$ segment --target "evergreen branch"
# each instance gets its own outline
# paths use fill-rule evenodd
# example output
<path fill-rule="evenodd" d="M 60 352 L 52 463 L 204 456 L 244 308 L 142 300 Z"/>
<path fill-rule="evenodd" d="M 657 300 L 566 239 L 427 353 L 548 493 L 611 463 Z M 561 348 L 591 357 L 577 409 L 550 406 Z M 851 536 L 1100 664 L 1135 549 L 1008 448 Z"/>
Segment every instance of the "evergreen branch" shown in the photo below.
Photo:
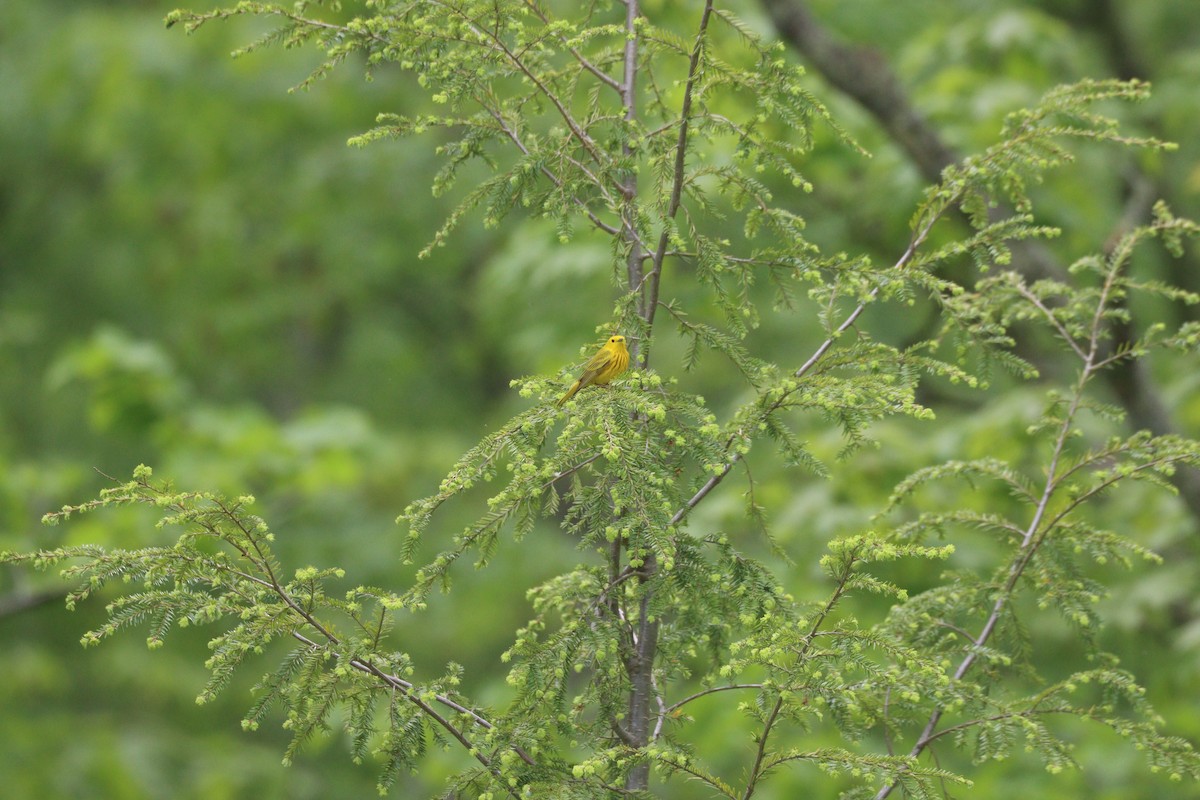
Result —
<path fill-rule="evenodd" d="M 810 372 L 828 352 L 840 336 L 850 329 L 865 310 L 868 304 L 878 296 L 881 289 L 877 286 L 869 292 L 868 297 L 857 305 L 828 337 L 820 344 L 807 361 L 791 374 L 794 379 L 801 379 Z M 671 524 L 676 525 L 723 480 L 743 455 L 735 451 L 718 472 L 712 475 L 672 518 Z M 927 216 L 922 225 L 913 235 L 905 251 L 893 266 L 892 271 L 902 270 L 911 263 L 922 243 L 926 240 L 934 225 L 942 217 L 940 213 Z M 776 400 L 765 408 L 763 417 L 779 409 L 790 395 L 799 389 L 800 384 L 796 383 L 792 388 L 781 393 Z M 729 436 L 725 446 L 727 454 L 734 443 L 743 437 L 746 431 L 744 427 Z M 943 212 L 949 207 L 948 203 L 942 208 Z"/>
<path fill-rule="evenodd" d="M 504 781 L 498 770 L 493 767 L 490 760 L 467 739 L 464 733 L 442 716 L 418 695 L 411 691 L 412 684 L 395 676 L 387 675 L 368 661 L 352 658 L 351 663 L 355 668 L 372 675 L 394 687 L 404 689 L 404 697 L 452 735 L 477 760 L 497 778 L 497 782 L 504 786 L 511 796 L 519 800 L 519 794 Z M 340 645 L 340 639 L 323 625 L 313 614 L 301 607 L 279 581 L 257 537 L 252 535 L 241 518 L 227 507 L 222 500 L 216 499 L 216 504 L 225 516 L 233 522 L 252 544 L 258 556 L 257 561 L 235 543 L 235 547 L 252 560 L 266 575 L 271 591 L 308 625 L 318 632 L 334 647 Z M 487 728 L 492 727 L 482 717 L 450 700 L 439 696 L 438 700 L 460 712 L 470 715 L 477 723 Z M 293 637 L 311 646 L 318 646 L 296 631 L 292 631 Z M 164 494 L 143 479 L 140 485 L 158 495 Z M 523 759 L 532 764 L 530 757 L 518 748 L 516 749 Z M 173 503 L 171 507 L 183 512 L 185 507 Z"/>
<path fill-rule="evenodd" d="M 834 86 L 857 102 L 882 125 L 890 137 L 904 149 L 929 183 L 941 179 L 943 170 L 961 160 L 961 156 L 917 109 L 886 58 L 868 48 L 847 44 L 822 25 L 804 0 L 762 0 L 780 35 L 791 42 Z M 1128 411 L 1132 428 L 1147 428 L 1158 434 L 1179 432 L 1168 416 L 1161 390 L 1135 365 L 1126 370 L 1106 372 L 1106 379 Z M 1028 277 L 1062 277 L 1068 271 L 1048 249 L 1028 241 L 1020 244 L 1015 260 Z M 1140 170 L 1127 177 L 1131 190 L 1123 224 L 1128 224 L 1148 195 L 1156 192 L 1153 182 Z M 1200 520 L 1200 483 L 1195 472 L 1182 471 L 1172 478 L 1194 517 Z M 1128 50 L 1117 46 L 1118 58 L 1125 66 L 1121 75 L 1134 98 L 1145 92 L 1147 84 L 1136 80 L 1148 72 L 1129 68 Z M 1118 16 L 1111 1 L 1097 4 L 1106 41 L 1112 42 Z M 1098 14 L 1090 13 L 1078 18 L 1086 24 L 1094 24 Z M 1000 207 L 989 210 L 995 216 L 1007 213 Z"/>
<path fill-rule="evenodd" d="M 527 147 L 518 134 L 506 121 L 498 110 L 476 98 L 476 102 L 496 121 L 502 131 L 525 156 L 532 157 L 533 153 Z M 578 196 L 572 196 L 572 200 L 583 212 L 594 226 L 612 236 L 621 233 L 619 229 L 605 222 Z M 539 164 L 539 171 L 544 175 L 559 189 L 564 189 L 565 182 L 545 164 Z M 584 172 L 608 199 L 604 185 L 583 165 L 573 158 L 566 156 L 569 162 Z"/>
<path fill-rule="evenodd" d="M 1021 291 L 1023 284 L 1016 282 L 1021 296 L 1037 308 L 1082 358 L 1082 367 L 1066 409 L 1059 418 L 1058 429 L 1045 472 L 1045 484 L 1004 581 L 997 592 L 991 610 L 978 635 L 971 638 L 971 648 L 953 673 L 952 681 L 960 682 L 971 668 L 993 635 L 1014 593 L 1018 582 L 1051 532 L 1062 526 L 1066 517 L 1083 503 L 1120 481 L 1146 470 L 1160 470 L 1177 462 L 1194 463 L 1198 456 L 1195 447 L 1187 447 L 1152 458 L 1134 466 L 1115 469 L 1092 486 L 1071 496 L 1066 506 L 1050 516 L 1050 504 L 1069 477 L 1080 469 L 1082 464 L 1096 463 L 1095 455 L 1083 459 L 1080 463 L 1060 470 L 1067 443 L 1075 430 L 1075 419 L 1084 402 L 1086 386 L 1108 360 L 1103 356 L 1101 347 L 1110 303 L 1119 296 L 1120 275 L 1133 244 L 1142 236 L 1156 233 L 1156 227 L 1150 226 L 1128 234 L 1107 262 L 1103 282 L 1094 295 L 1095 306 L 1090 315 L 1086 348 L 1080 347 L 1056 315 L 1049 311 L 1031 291 Z M 945 709 L 939 706 L 931 714 L 909 755 L 915 760 L 937 737 L 937 727 Z M 878 791 L 876 800 L 886 799 L 900 782 L 898 778 Z M 1162 227 L 1170 231 L 1178 230 L 1179 226 L 1168 220 Z M 1113 453 L 1123 452 L 1127 447 L 1115 447 Z"/>
<path fill-rule="evenodd" d="M 969 720 L 944 728 L 932 735 L 930 739 L 931 743 L 942 737 L 987 724 L 1015 719 L 1026 719 L 1038 716 L 1069 715 L 1078 716 L 1080 712 L 1077 708 L 1068 706 L 1051 708 L 1032 708 L 1000 713 L 989 716 Z"/>
<path fill-rule="evenodd" d="M 348 661 L 351 667 L 365 674 L 371 675 L 394 689 L 398 689 L 404 697 L 437 722 L 453 736 L 486 767 L 490 766 L 488 762 L 475 753 L 475 745 L 465 738 L 464 734 L 435 711 L 415 690 L 415 685 L 411 682 L 394 675 L 385 672 L 368 660 L 352 656 Z M 443 694 L 438 693 L 433 695 L 436 701 L 458 713 L 470 717 L 474 723 L 486 730 L 492 730 L 495 726 L 483 716 Z M 293 631 L 291 635 L 298 641 L 314 649 L 322 649 L 320 645 L 297 631 Z M 537 762 L 522 748 L 514 744 L 512 748 L 529 766 L 536 766 Z M 343 654 L 335 652 L 335 657 L 344 658 Z"/>
<path fill-rule="evenodd" d="M 1045 127 L 1047 116 L 1073 103 L 1080 104 L 1112 96 L 1125 97 L 1131 92 L 1144 91 L 1142 84 L 1094 84 L 1086 81 L 1075 87 L 1068 87 L 1048 93 L 1038 110 L 1014 116 L 1006 128 L 1009 138 L 988 150 L 981 158 L 968 159 L 961 168 L 945 170 L 940 187 L 918 211 L 913 233 L 906 249 L 889 271 L 893 273 L 911 265 L 937 222 L 958 204 L 974 203 L 986 170 L 1012 164 L 1012 160 L 1036 144 L 1046 145 L 1052 137 L 1059 136 L 1126 142 L 1126 138 L 1117 136 L 1105 121 L 1084 114 L 1085 120 L 1100 126 L 1099 132 L 1077 127 Z M 810 372 L 881 292 L 877 284 L 816 349 L 807 361 L 791 374 L 793 379 L 800 379 Z M 742 454 L 734 453 L 696 492 L 673 517 L 672 524 L 677 524 L 726 477 Z M 764 417 L 780 409 L 801 385 L 798 381 L 777 394 L 773 402 L 768 403 L 766 394 L 761 397 L 760 417 Z M 1095 314 L 1098 322 L 1115 277 L 1115 270 L 1110 270 Z M 1097 369 L 1095 360 L 1101 329 L 1093 325 L 1090 340 L 1091 369 Z M 1054 151 L 1053 157 L 1041 156 L 1039 166 L 1044 170 L 1068 158 L 1065 152 Z M 745 438 L 747 429 L 744 424 L 728 437 L 726 451 L 736 442 Z M 1155 140 L 1127 140 L 1131 145 L 1163 146 Z"/>
<path fill-rule="evenodd" d="M 232 8 L 222 9 L 201 13 L 179 10 L 172 11 L 166 18 L 166 27 L 169 28 L 181 21 L 186 22 L 187 33 L 191 33 L 207 22 L 214 19 L 224 20 L 234 16 L 249 14 L 264 16 L 277 16 L 287 20 L 297 26 L 311 29 L 315 31 L 326 31 L 345 38 L 372 41 L 384 47 L 393 44 L 388 39 L 364 26 L 353 27 L 328 22 L 303 16 L 297 11 L 291 11 L 280 5 L 257 2 L 248 2 L 244 0 Z"/>
<path fill-rule="evenodd" d="M 203 535 L 211 536 L 229 545 L 261 574 L 255 575 L 211 558 L 197 559 L 175 547 L 163 552 L 171 558 L 201 564 L 210 569 L 236 576 L 266 590 L 304 625 L 317 632 L 327 643 L 324 647 L 295 629 L 289 631 L 291 636 L 315 652 L 331 652 L 340 659 L 345 657 L 336 651 L 344 642 L 310 610 L 320 598 L 314 594 L 315 586 L 308 584 L 310 599 L 307 603 L 296 598 L 278 576 L 277 563 L 265 546 L 266 527 L 260 521 L 252 525 L 241 511 L 244 499 L 232 505 L 218 496 L 188 493 L 176 494 L 150 482 L 150 469 L 139 466 L 133 481 L 105 491 L 99 499 L 45 518 L 52 523 L 73 513 L 93 510 L 111 504 L 145 503 L 172 512 L 164 521 L 195 524 Z M 466 734 L 429 704 L 410 682 L 384 672 L 366 658 L 352 656 L 348 661 L 354 669 L 373 676 L 393 689 L 400 690 L 404 697 L 430 719 L 454 737 L 515 799 L 519 797 L 488 758 L 467 738 Z M 293 746 L 297 745 L 320 726 L 326 710 L 320 705 L 304 715 L 305 723 L 297 731 Z M 137 622 L 154 598 L 148 595 L 144 600 L 124 603 L 116 623 Z M 493 726 L 486 718 L 445 696 L 437 693 L 436 701 L 472 719 L 477 725 L 490 730 Z M 223 586 L 223 591 L 240 597 L 251 608 L 259 604 L 259 600 L 239 592 L 236 587 Z M 159 627 L 172 621 L 172 609 L 167 606 L 159 616 Z M 519 746 L 512 744 L 515 753 L 532 766 L 536 763 Z M 197 501 L 211 504 L 211 511 L 192 508 Z M 323 694 L 322 703 L 333 702 L 334 694 Z M 221 521 L 233 527 L 227 532 L 220 528 Z M 213 680 L 223 681 L 228 668 Z M 161 642 L 161 630 L 150 639 Z M 89 590 L 99 585 L 92 580 Z M 59 558 L 71 554 L 62 550 Z M 87 641 L 97 637 L 90 633 Z M 94 558 L 103 557 L 100 551 Z"/>
<path fill-rule="evenodd" d="M 709 24 L 713 11 L 713 0 L 706 0 L 690 58 L 680 114 L 670 195 L 664 219 L 668 221 L 674 219 L 680 207 L 685 176 L 686 158 L 689 140 L 689 128 L 694 94 L 699 75 L 699 67 Z M 659 299 L 659 292 L 663 263 L 670 239 L 671 226 L 666 224 L 655 249 L 651 268 L 643 279 L 649 281 L 648 295 L 641 286 L 633 287 L 643 292 L 641 314 L 648 330 L 652 327 Z M 649 341 L 642 356 L 642 367 L 649 365 Z M 632 4 L 637 0 L 626 0 Z"/>
<path fill-rule="evenodd" d="M 694 778 L 714 790 L 720 795 L 731 800 L 738 800 L 736 793 L 721 780 L 700 770 L 685 757 L 676 759 L 664 760 L 664 766 L 670 770 L 682 772 Z"/>
<path fill-rule="evenodd" d="M 1058 465 L 1073 427 L 1074 418 L 1082 402 L 1084 389 L 1092 375 L 1090 360 L 1095 351 L 1088 353 L 1088 358 L 1077 382 L 1069 409 L 1063 417 L 1051 455 L 1045 486 L 1014 558 L 1010 564 L 1006 579 L 998 592 L 991 611 L 978 635 L 972 638 L 971 647 L 954 672 L 952 679 L 956 684 L 963 679 L 993 635 L 1017 583 L 1050 529 L 1042 527 L 1042 521 L 1062 479 L 1057 473 Z M 915 759 L 930 745 L 945 709 L 940 706 L 934 710 L 909 754 L 910 758 Z M 899 777 L 879 790 L 874 800 L 885 800 L 900 783 Z"/>
<path fill-rule="evenodd" d="M 604 164 L 602 154 L 597 145 L 549 86 L 532 71 L 518 53 L 509 48 L 496 32 L 486 30 L 452 4 L 434 0 L 433 4 L 461 18 L 478 39 L 444 35 L 432 30 L 423 31 L 423 35 L 468 46 L 483 47 L 481 40 L 491 40 L 490 50 L 504 57 L 526 76 L 542 95 L 554 105 L 571 131 L 597 163 Z M 187 12 L 174 12 L 168 19 L 168 26 L 180 20 L 188 20 L 190 30 L 213 16 L 223 17 L 238 13 L 256 13 L 281 17 L 296 25 L 332 33 L 345 38 L 371 42 L 382 47 L 391 47 L 395 43 L 365 25 L 342 25 L 307 17 L 279 6 L 259 4 L 241 4 L 238 9 L 207 14 L 194 14 Z M 498 124 L 501 130 L 525 156 L 533 155 L 518 135 L 496 110 L 476 96 L 475 100 Z M 562 154 L 565 159 L 589 178 L 590 182 L 604 194 L 611 208 L 617 205 L 608 195 L 604 182 L 583 164 L 568 154 Z M 609 235 L 617 235 L 621 230 L 605 222 L 577 196 L 571 200 L 579 206 L 592 224 Z M 613 79 L 585 58 L 574 48 L 568 48 L 584 67 L 607 85 L 617 85 Z M 564 187 L 564 181 L 545 165 L 540 163 L 538 170 L 560 189 Z M 549 26 L 549 21 L 532 0 L 523 0 Z"/>
<path fill-rule="evenodd" d="M 219 498 L 214 501 L 225 517 L 234 523 L 250 543 L 258 558 L 252 557 L 247 550 L 235 543 L 232 544 L 237 549 L 263 572 L 270 590 L 277 596 L 298 616 L 307 624 L 317 631 L 331 644 L 335 645 L 339 644 L 339 638 L 323 625 L 313 614 L 302 607 L 290 594 L 279 580 L 271 564 L 271 560 L 264 551 L 262 544 L 258 537 L 251 534 L 241 517 L 232 511 Z M 181 505 L 172 503 L 172 507 L 181 512 L 187 510 Z M 148 483 L 145 488 L 151 488 Z"/>
<path fill-rule="evenodd" d="M 1200 453 L 1194 450 L 1182 453 L 1174 454 L 1152 460 L 1114 473 L 1071 499 L 1066 506 L 1051 518 L 1046 528 L 1053 528 L 1063 521 L 1071 512 L 1092 498 L 1102 493 L 1116 484 L 1147 470 L 1159 471 L 1162 467 L 1180 463 L 1193 465 L 1200 461 Z"/>
<path fill-rule="evenodd" d="M 672 303 L 666 303 L 659 301 L 658 305 L 665 309 L 678 324 L 681 330 L 692 337 L 693 345 L 685 365 L 687 369 L 692 368 L 698 360 L 698 348 L 701 342 L 725 355 L 734 366 L 751 385 L 756 385 L 756 378 L 752 370 L 757 369 L 761 362 L 753 359 L 735 337 L 721 332 L 709 325 L 689 321 L 686 314 L 680 310 Z"/>
<path fill-rule="evenodd" d="M 946 781 L 969 785 L 971 781 L 940 768 L 918 768 L 903 757 L 858 754 L 839 749 L 826 748 L 813 751 L 793 751 L 774 757 L 768 765 L 768 769 L 793 761 L 801 760 L 815 762 L 829 771 L 844 771 L 853 775 L 858 775 L 865 771 L 886 774 L 900 774 L 908 778 L 916 779 L 919 793 L 914 793 L 915 797 L 928 798 L 935 796 L 929 791 L 929 785 L 934 778 L 942 787 L 942 797 L 950 797 L 944 786 Z"/>
<path fill-rule="evenodd" d="M 764 763 L 768 738 L 783 707 L 783 699 L 781 695 L 776 700 L 763 725 L 761 731 L 756 735 L 757 746 L 746 787 L 740 800 L 748 800 L 752 797 L 758 782 L 765 772 Z"/>
<path fill-rule="evenodd" d="M 801 664 L 808 654 L 826 619 L 848 589 L 858 557 L 858 548 L 853 546 L 847 551 L 843 551 L 843 561 L 835 590 L 816 616 L 808 632 L 802 639 L 803 643 L 795 655 L 795 661 Z M 772 765 L 765 765 L 768 739 L 784 705 L 784 697 L 782 692 L 776 699 L 757 737 L 757 749 L 744 792 L 741 800 L 750 800 L 754 793 L 757 783 Z"/>
<path fill-rule="evenodd" d="M 583 68 L 597 78 L 604 84 L 618 92 L 622 92 L 621 84 L 586 58 L 578 49 L 570 45 L 562 34 L 557 34 L 558 40 Z M 523 0 L 525 4 L 545 25 L 550 26 L 551 22 L 548 16 L 535 0 Z"/>
<path fill-rule="evenodd" d="M 984 458 L 967 461 L 952 460 L 939 465 L 919 469 L 897 485 L 888 499 L 886 509 L 894 509 L 920 486 L 936 478 L 961 477 L 974 486 L 974 477 L 988 478 L 1001 482 L 1015 496 L 1034 504 L 1038 497 L 1033 488 L 1021 475 L 1010 468 L 1005 462 L 992 458 Z M 977 524 L 988 523 L 1024 536 L 1024 529 L 998 518 L 988 518 L 965 510 L 945 515 L 936 515 L 938 519 L 949 519 Z"/>
<path fill-rule="evenodd" d="M 1046 306 L 1039 297 L 1029 290 L 1022 280 L 1015 281 L 1015 286 L 1019 294 L 1039 310 L 1058 333 L 1060 337 L 1075 353 L 1082 360 L 1087 360 L 1087 355 L 1051 309 Z"/>
<path fill-rule="evenodd" d="M 495 31 L 486 30 L 477 26 L 476 22 L 455 6 L 441 0 L 428 0 L 431 4 L 444 9 L 462 18 L 467 26 L 478 35 L 491 40 L 495 46 L 509 61 L 555 108 L 572 133 L 597 164 L 604 164 L 605 160 L 602 152 L 596 143 L 581 126 L 554 91 L 533 71 L 521 56 L 513 51 Z"/>
<path fill-rule="evenodd" d="M 1065 480 L 1091 467 L 1115 460 L 1119 456 L 1127 454 L 1136 449 L 1148 448 L 1157 451 L 1160 444 L 1164 442 L 1176 442 L 1178 437 L 1170 436 L 1151 437 L 1149 432 L 1142 431 L 1125 440 L 1115 440 L 1099 450 L 1092 450 L 1080 457 L 1060 474 L 1060 480 Z M 1183 454 L 1172 454 L 1163 459 L 1159 459 L 1159 463 L 1183 460 L 1187 457 L 1187 452 Z M 1143 462 L 1143 466 L 1153 466 L 1148 462 Z M 1110 486 L 1109 482 L 1103 488 Z M 1058 518 L 1066 515 L 1060 514 Z"/>

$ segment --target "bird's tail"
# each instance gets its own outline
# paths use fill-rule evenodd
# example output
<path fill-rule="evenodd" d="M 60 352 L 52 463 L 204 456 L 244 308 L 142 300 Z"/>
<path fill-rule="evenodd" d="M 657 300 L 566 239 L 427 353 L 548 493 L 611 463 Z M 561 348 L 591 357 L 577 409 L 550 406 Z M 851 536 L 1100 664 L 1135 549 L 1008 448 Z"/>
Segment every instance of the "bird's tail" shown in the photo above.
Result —
<path fill-rule="evenodd" d="M 580 387 L 580 381 L 576 381 L 561 398 L 557 401 L 556 406 L 561 407 L 579 391 Z"/>

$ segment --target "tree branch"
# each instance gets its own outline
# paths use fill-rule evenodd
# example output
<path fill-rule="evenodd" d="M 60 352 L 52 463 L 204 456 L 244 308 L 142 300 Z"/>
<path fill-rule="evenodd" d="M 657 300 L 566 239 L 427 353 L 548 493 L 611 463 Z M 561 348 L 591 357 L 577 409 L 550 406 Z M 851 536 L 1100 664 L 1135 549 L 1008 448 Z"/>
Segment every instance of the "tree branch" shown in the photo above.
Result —
<path fill-rule="evenodd" d="M 793 378 L 802 378 L 815 367 L 840 336 L 853 325 L 865 310 L 869 302 L 877 296 L 880 290 L 877 286 L 869 294 L 867 299 L 857 305 L 844 319 L 835 331 L 821 343 L 808 360 L 793 372 Z M 720 472 L 712 475 L 672 518 L 671 524 L 675 525 L 682 521 L 699 502 L 721 483 L 742 456 L 738 453 L 733 453 Z M 933 227 L 947 209 L 952 206 L 954 198 L 950 198 L 938 213 L 931 214 L 921 227 L 914 233 L 906 250 L 893 266 L 892 271 L 905 268 L 915 256 L 917 251 L 927 238 Z M 798 386 L 791 391 L 782 393 L 777 400 L 764 410 L 764 415 L 778 410 L 792 393 L 799 390 Z M 740 429 L 728 437 L 725 448 L 727 453 L 734 442 L 743 437 L 744 429 Z"/>
<path fill-rule="evenodd" d="M 857 551 L 853 551 L 845 564 L 837 586 L 825 605 L 817 615 L 796 655 L 796 661 L 800 662 L 807 654 L 820 629 L 845 592 L 847 583 L 857 560 Z M 754 793 L 758 781 L 766 771 L 763 766 L 766 756 L 767 741 L 782 709 L 784 700 L 781 693 L 777 698 L 763 726 L 763 730 L 757 737 L 757 747 L 754 762 L 751 768 L 742 800 L 750 800 Z"/>
<path fill-rule="evenodd" d="M 197 524 L 230 544 L 262 572 L 264 577 L 245 575 L 249 579 L 269 589 L 295 614 L 307 625 L 320 634 L 333 648 L 341 645 L 340 639 L 292 597 L 278 579 L 268 557 L 255 536 L 243 523 L 236 512 L 236 506 L 232 508 L 219 499 L 213 499 L 214 503 L 224 517 L 234 524 L 253 549 L 253 553 L 219 533 L 211 523 L 197 519 Z M 355 669 L 373 675 L 394 688 L 401 690 L 404 697 L 458 740 L 470 754 L 495 776 L 502 785 L 507 786 L 489 759 L 468 740 L 463 732 L 442 716 L 412 690 L 413 684 L 398 677 L 386 674 L 365 659 L 353 658 L 349 661 Z M 478 724 L 488 729 L 494 727 L 488 721 L 473 711 L 442 695 L 436 695 L 437 701 L 460 713 L 468 715 Z M 294 638 L 310 647 L 317 648 L 323 647 L 297 631 L 290 631 Z M 163 496 L 163 492 L 143 479 L 138 484 L 153 496 Z M 514 745 L 514 750 L 530 765 L 536 764 L 522 749 Z M 177 502 L 168 506 L 178 513 L 185 513 L 189 509 Z M 518 795 L 509 787 L 507 792 L 516 799 Z M 341 654 L 334 651 L 334 655 L 341 658 Z"/>
<path fill-rule="evenodd" d="M 574 57 L 581 67 L 593 75 L 603 83 L 616 91 L 623 93 L 623 85 L 595 65 L 575 48 L 568 45 L 565 38 L 560 33 L 557 37 L 561 45 Z M 526 6 L 546 25 L 550 25 L 550 20 L 539 5 L 531 0 L 524 0 Z"/>
<path fill-rule="evenodd" d="M 1045 485 L 1032 517 L 1010 566 L 1004 583 L 998 592 L 991 611 L 978 635 L 971 640 L 971 646 L 953 674 L 952 680 L 957 683 L 962 680 L 994 633 L 1018 582 L 1040 546 L 1061 515 L 1047 525 L 1042 526 L 1051 500 L 1055 495 L 1064 477 L 1058 473 L 1060 462 L 1073 429 L 1075 417 L 1083 401 L 1084 391 L 1093 376 L 1103 322 L 1101 312 L 1105 307 L 1117 273 L 1117 269 L 1111 269 L 1102 288 L 1093 320 L 1088 350 L 1067 411 L 1063 416 L 1047 468 Z M 937 727 L 944 713 L 943 706 L 934 710 L 909 754 L 915 760 L 935 740 Z M 898 779 L 878 790 L 875 800 L 885 800 L 899 784 Z"/>
<path fill-rule="evenodd" d="M 428 0 L 434 5 L 439 6 L 460 16 L 472 31 L 491 40 L 495 46 L 507 59 L 555 108 L 572 133 L 597 164 L 605 164 L 601 149 L 576 120 L 564 104 L 530 68 L 518 54 L 514 53 L 496 32 L 483 29 L 460 9 L 439 0 Z"/>
<path fill-rule="evenodd" d="M 713 9 L 713 0 L 706 0 L 694 45 L 690 57 L 688 72 L 679 119 L 679 131 L 677 136 L 673 180 L 662 232 L 654 254 L 651 267 L 645 277 L 650 286 L 642 292 L 642 317 L 646 322 L 647 331 L 652 328 L 658 302 L 663 263 L 670 240 L 670 227 L 666 222 L 674 219 L 680 207 L 684 182 L 692 103 L 698 76 L 699 65 Z M 642 367 L 649 366 L 649 342 L 647 336 L 647 344 L 642 356 Z"/>
<path fill-rule="evenodd" d="M 637 118 L 637 73 L 639 42 L 637 22 L 640 12 L 638 0 L 625 0 L 626 7 L 625 30 L 625 45 L 623 55 L 623 77 L 619 87 L 627 130 L 621 150 L 627 159 L 633 154 L 628 135 Z M 622 179 L 621 232 L 626 241 L 628 252 L 626 257 L 627 283 L 630 292 L 639 291 L 643 281 L 644 259 L 644 247 L 637 230 L 637 218 L 638 174 L 632 168 Z M 644 341 L 648 348 L 649 340 L 648 325 L 647 330 L 632 342 L 632 359 L 636 365 Z M 644 302 L 639 314 L 645 322 Z"/>
<path fill-rule="evenodd" d="M 936 183 L 945 167 L 961 159 L 910 102 L 901 84 L 879 52 L 866 47 L 848 45 L 838 40 L 816 20 L 806 4 L 800 0 L 761 0 L 780 35 L 794 45 L 835 88 L 852 97 L 878 120 L 891 137 L 908 153 L 928 181 Z"/>
<path fill-rule="evenodd" d="M 908 155 L 928 182 L 937 182 L 946 166 L 960 161 L 960 157 L 915 107 L 881 53 L 872 49 L 844 44 L 818 22 L 804 0 L 761 0 L 781 37 L 793 44 L 831 84 L 863 106 Z M 1104 372 L 1105 379 L 1127 412 L 1131 428 L 1149 430 L 1156 435 L 1178 433 L 1160 393 L 1141 359 L 1115 364 L 1116 368 Z M 1093 9 L 1085 15 L 1087 24 L 1097 26 L 1110 46 L 1117 72 L 1125 77 L 1146 76 L 1120 33 L 1121 29 L 1112 0 L 1092 0 Z M 1033 241 L 1013 242 L 1014 265 L 1031 280 L 1046 278 L 1062 279 L 1068 271 L 1048 249 Z M 1193 517 L 1200 521 L 1200 471 L 1184 468 L 1171 477 Z M 1140 187 L 1149 180 L 1140 175 L 1131 181 L 1133 199 L 1139 199 Z M 998 207 L 988 211 L 993 221 L 1010 213 Z M 1128 338 L 1129 331 L 1118 327 L 1114 332 L 1116 342 Z"/>

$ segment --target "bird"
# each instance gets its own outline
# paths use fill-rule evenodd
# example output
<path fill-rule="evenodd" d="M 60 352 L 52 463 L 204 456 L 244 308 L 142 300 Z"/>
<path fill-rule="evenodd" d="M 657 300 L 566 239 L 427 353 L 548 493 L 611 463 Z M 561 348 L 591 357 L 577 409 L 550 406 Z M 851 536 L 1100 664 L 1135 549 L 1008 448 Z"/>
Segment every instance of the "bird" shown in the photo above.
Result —
<path fill-rule="evenodd" d="M 559 408 L 582 389 L 590 385 L 605 385 L 625 371 L 629 365 L 630 355 L 627 349 L 625 336 L 613 334 L 585 366 L 582 374 L 556 403 Z"/>

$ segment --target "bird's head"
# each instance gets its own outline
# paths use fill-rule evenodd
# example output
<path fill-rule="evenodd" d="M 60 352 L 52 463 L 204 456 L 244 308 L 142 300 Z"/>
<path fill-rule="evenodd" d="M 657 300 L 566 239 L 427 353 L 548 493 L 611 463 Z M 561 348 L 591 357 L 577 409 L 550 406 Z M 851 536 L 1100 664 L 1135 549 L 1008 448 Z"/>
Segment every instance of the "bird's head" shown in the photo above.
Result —
<path fill-rule="evenodd" d="M 614 335 L 608 340 L 608 344 L 613 345 L 618 345 L 616 344 L 624 345 L 626 340 L 624 336 L 620 335 Z"/>

